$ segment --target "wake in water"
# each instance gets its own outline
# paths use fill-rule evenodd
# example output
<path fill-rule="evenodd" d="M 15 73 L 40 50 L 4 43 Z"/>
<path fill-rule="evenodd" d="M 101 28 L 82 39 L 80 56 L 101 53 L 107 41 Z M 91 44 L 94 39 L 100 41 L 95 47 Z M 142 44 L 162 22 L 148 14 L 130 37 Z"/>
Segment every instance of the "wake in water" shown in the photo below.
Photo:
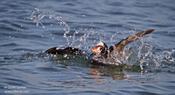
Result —
<path fill-rule="evenodd" d="M 147 37 L 131 44 L 126 47 L 125 48 L 123 52 L 124 55 L 125 56 L 118 60 L 125 64 L 134 65 L 139 65 L 142 70 L 144 69 L 151 70 L 156 70 L 162 67 L 168 66 L 172 67 L 171 66 L 175 64 L 175 50 L 172 49 L 168 50 L 159 50 L 159 49 L 154 47 L 154 43 L 151 37 Z M 36 23 L 36 26 L 42 26 L 43 28 L 47 27 L 42 23 L 43 20 L 47 20 L 49 23 L 49 20 L 54 21 L 52 20 L 56 21 L 59 26 L 58 27 L 62 26 L 63 28 L 64 34 L 63 36 L 66 40 L 67 41 L 65 46 L 74 47 L 82 49 L 88 52 L 90 52 L 89 49 L 90 45 L 95 43 L 99 40 L 103 40 L 101 36 L 100 38 L 97 37 L 102 35 L 92 29 L 85 29 L 75 30 L 75 32 L 74 33 L 70 33 L 70 29 L 69 25 L 65 22 L 61 16 L 56 16 L 58 15 L 51 14 L 48 12 L 43 12 L 36 8 L 32 13 L 31 17 L 30 17 L 33 22 Z M 116 34 L 110 35 L 107 36 L 111 37 L 110 42 L 108 39 L 108 43 L 110 43 L 114 41 L 114 35 L 117 35 L 117 32 Z M 80 34 L 83 34 L 80 36 L 76 36 Z"/>

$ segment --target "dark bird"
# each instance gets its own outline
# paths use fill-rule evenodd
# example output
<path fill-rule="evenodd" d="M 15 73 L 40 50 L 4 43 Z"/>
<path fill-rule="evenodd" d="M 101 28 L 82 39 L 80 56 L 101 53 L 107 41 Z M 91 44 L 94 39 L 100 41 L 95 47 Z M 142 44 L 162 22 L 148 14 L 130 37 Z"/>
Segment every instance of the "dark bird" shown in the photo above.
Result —
<path fill-rule="evenodd" d="M 120 60 L 120 58 L 124 57 L 123 53 L 125 46 L 132 42 L 133 42 L 139 39 L 148 34 L 152 33 L 155 30 L 153 29 L 149 29 L 144 31 L 143 31 L 135 33 L 136 34 L 131 35 L 126 38 L 122 40 L 116 44 L 112 46 L 108 47 L 105 43 L 101 41 L 95 45 L 95 46 L 91 48 L 92 54 L 92 55 L 93 56 L 89 57 L 89 59 L 92 63 L 99 64 L 99 65 L 104 64 L 104 65 L 106 64 L 119 65 L 123 63 Z M 64 48 L 62 49 L 54 47 L 55 48 L 51 48 L 46 51 L 47 53 L 56 55 L 59 54 L 63 55 L 64 54 L 82 55 L 84 55 L 82 56 L 87 55 L 83 51 L 77 48 L 69 47 Z"/>

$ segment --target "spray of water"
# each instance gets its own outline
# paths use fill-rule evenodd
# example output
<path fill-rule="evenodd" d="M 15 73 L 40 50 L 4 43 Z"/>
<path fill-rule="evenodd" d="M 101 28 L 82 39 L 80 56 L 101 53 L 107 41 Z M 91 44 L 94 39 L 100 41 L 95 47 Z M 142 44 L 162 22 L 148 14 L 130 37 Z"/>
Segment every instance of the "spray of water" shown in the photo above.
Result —
<path fill-rule="evenodd" d="M 153 41 L 151 37 L 147 37 L 127 46 L 124 51 L 123 53 L 124 57 L 119 58 L 113 58 L 119 62 L 129 64 L 138 64 L 143 71 L 144 68 L 153 69 L 159 68 L 163 65 L 164 66 L 168 64 L 173 65 L 171 64 L 175 64 L 175 50 L 171 49 L 172 50 L 167 50 L 157 51 L 151 41 Z M 43 23 L 42 24 L 43 19 L 53 20 L 57 22 L 58 25 L 63 27 L 64 33 L 63 37 L 66 39 L 68 47 L 69 46 L 75 47 L 79 48 L 84 49 L 88 51 L 92 44 L 97 43 L 97 41 L 102 40 L 105 42 L 110 43 L 114 43 L 112 42 L 116 40 L 117 35 L 124 35 L 126 34 L 122 31 L 123 32 L 117 32 L 114 34 L 108 35 L 106 35 L 111 38 L 106 41 L 103 39 L 107 36 L 103 36 L 105 35 L 95 31 L 92 29 L 81 29 L 75 30 L 75 32 L 71 34 L 70 33 L 70 29 L 69 25 L 65 22 L 61 16 L 59 16 L 45 12 L 40 11 L 39 9 L 35 8 L 35 9 L 32 13 L 31 17 L 30 18 L 35 24 L 36 22 L 36 26 L 42 26 L 44 29 L 45 27 Z M 136 31 L 131 31 L 130 34 L 134 34 L 132 33 Z M 116 55 L 114 55 L 114 57 L 118 56 Z"/>
<path fill-rule="evenodd" d="M 40 27 L 45 28 L 44 24 L 42 23 L 43 19 L 53 20 L 57 22 L 57 24 L 58 24 L 63 27 L 64 33 L 63 37 L 66 38 L 67 44 L 69 47 L 70 43 L 70 38 L 72 37 L 67 35 L 70 33 L 70 29 L 69 25 L 65 22 L 61 16 L 57 16 L 53 14 L 48 13 L 50 12 L 45 12 L 41 11 L 37 8 L 35 8 L 30 17 L 31 20 L 35 23 L 36 23 L 37 28 L 38 26 L 42 26 Z"/>

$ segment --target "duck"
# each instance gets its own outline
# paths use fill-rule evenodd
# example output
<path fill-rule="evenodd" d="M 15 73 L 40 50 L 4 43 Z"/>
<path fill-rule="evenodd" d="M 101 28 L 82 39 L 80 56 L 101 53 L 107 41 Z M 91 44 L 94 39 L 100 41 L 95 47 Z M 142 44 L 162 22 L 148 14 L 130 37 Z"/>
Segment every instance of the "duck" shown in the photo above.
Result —
<path fill-rule="evenodd" d="M 109 47 L 108 47 L 106 43 L 102 41 L 99 41 L 96 45 L 91 47 L 91 53 L 89 57 L 88 54 L 87 54 L 82 50 L 78 48 L 69 47 L 61 48 L 54 47 L 47 50 L 46 49 L 46 53 L 56 55 L 60 55 L 69 54 L 76 55 L 85 56 L 87 57 L 88 55 L 88 60 L 90 60 L 90 63 L 100 65 L 115 65 L 117 66 L 123 64 L 121 61 L 121 59 L 125 56 L 124 53 L 124 49 L 128 44 L 133 42 L 142 38 L 146 35 L 150 34 L 150 33 L 154 32 L 154 29 L 147 29 L 147 30 L 139 32 L 137 32 L 134 34 L 130 35 L 124 39 L 123 39 L 117 43 Z"/>

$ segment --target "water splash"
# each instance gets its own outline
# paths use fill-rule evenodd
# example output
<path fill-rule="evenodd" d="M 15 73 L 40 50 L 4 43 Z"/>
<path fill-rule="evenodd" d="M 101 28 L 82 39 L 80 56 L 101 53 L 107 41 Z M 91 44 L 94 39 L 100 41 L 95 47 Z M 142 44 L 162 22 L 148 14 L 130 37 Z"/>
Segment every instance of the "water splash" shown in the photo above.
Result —
<path fill-rule="evenodd" d="M 57 24 L 62 27 L 64 32 L 63 36 L 66 40 L 66 45 L 63 46 L 66 46 L 75 47 L 88 50 L 91 44 L 96 42 L 96 38 L 97 39 L 103 39 L 103 36 L 101 35 L 105 35 L 104 34 L 96 32 L 94 29 L 80 28 L 72 32 L 72 30 L 70 33 L 70 27 L 66 22 L 62 16 L 55 15 L 54 13 L 50 13 L 46 11 L 43 11 L 37 8 L 35 8 L 32 13 L 30 17 L 31 20 L 35 23 L 37 27 L 41 26 L 42 28 L 46 30 L 46 26 L 44 22 L 45 19 L 47 24 L 47 22 L 51 21 L 51 23 L 54 23 L 56 20 L 56 24 Z M 91 41 L 87 40 L 90 39 L 95 39 L 95 40 Z M 98 36 L 99 35 L 101 36 Z"/>
<path fill-rule="evenodd" d="M 151 42 L 154 40 L 149 40 L 153 38 L 149 37 L 147 38 L 145 38 L 140 40 L 126 48 L 125 47 L 125 57 L 122 59 L 124 60 L 123 62 L 131 64 L 136 64 L 140 65 L 141 70 L 147 71 L 160 70 L 162 71 L 164 67 L 164 66 L 168 66 L 169 70 L 171 71 L 175 71 L 173 69 L 169 68 L 170 67 L 175 65 L 175 51 L 174 49 L 164 50 L 159 50 L 156 48 L 154 43 Z M 127 51 L 128 54 L 126 54 Z M 128 52 L 129 50 L 129 54 Z"/>
<path fill-rule="evenodd" d="M 66 38 L 67 43 L 68 47 L 70 44 L 71 36 L 68 36 L 69 32 L 70 34 L 70 29 L 69 25 L 65 22 L 61 16 L 59 16 L 49 13 L 50 12 L 41 11 L 37 8 L 35 8 L 30 17 L 31 20 L 35 23 L 36 23 L 37 28 L 38 26 L 42 26 L 42 28 L 45 28 L 45 25 L 41 22 L 45 19 L 49 20 L 53 20 L 56 21 L 58 25 L 63 27 L 64 33 L 63 37 Z"/>
<path fill-rule="evenodd" d="M 32 13 L 30 19 L 35 23 L 36 23 L 37 28 L 40 24 L 43 28 L 45 28 L 41 21 L 45 16 L 39 9 L 35 8 L 35 9 Z"/>
<path fill-rule="evenodd" d="M 81 28 L 76 30 L 72 33 L 70 31 L 70 27 L 63 18 L 62 16 L 55 15 L 54 13 L 50 13 L 45 11 L 42 11 L 37 8 L 35 8 L 30 17 L 31 20 L 35 23 L 37 27 L 41 26 L 42 28 L 46 29 L 46 27 L 43 22 L 45 21 L 43 20 L 47 20 L 48 23 L 50 20 L 52 24 L 55 20 L 56 22 L 59 26 L 59 27 L 62 26 L 63 28 L 64 33 L 63 36 L 66 40 L 66 44 L 65 46 L 75 47 L 84 49 L 88 49 L 90 47 L 90 43 L 89 45 L 87 44 L 89 40 L 86 39 L 93 38 L 91 39 L 97 38 L 93 36 L 98 33 L 96 32 L 92 29 L 85 29 Z M 81 36 L 78 34 L 82 34 Z M 102 35 L 101 33 L 100 35 Z"/>
<path fill-rule="evenodd" d="M 69 46 L 83 49 L 89 52 L 90 49 L 88 48 L 92 47 L 92 44 L 96 43 L 100 40 L 105 42 L 114 44 L 114 42 L 112 42 L 119 38 L 118 37 L 117 35 L 129 35 L 134 33 L 136 31 L 123 31 L 114 33 L 110 35 L 106 35 L 104 36 L 103 32 L 96 31 L 93 29 L 87 29 L 81 28 L 76 30 L 72 33 L 70 33 L 70 28 L 68 24 L 64 21 L 63 17 L 52 14 L 45 12 L 38 10 L 40 9 L 35 8 L 35 10 L 33 11 L 30 19 L 35 23 L 36 23 L 36 26 L 42 26 L 42 28 L 45 28 L 45 25 L 43 23 L 43 19 L 51 20 L 56 21 L 58 25 L 63 27 L 64 32 L 63 37 L 66 38 L 67 44 L 67 46 Z M 162 67 L 160 66 L 170 65 L 175 64 L 175 50 L 172 49 L 168 50 L 157 51 L 152 41 L 155 41 L 150 37 L 146 37 L 148 38 L 144 38 L 127 46 L 124 50 L 123 54 L 124 56 L 120 58 L 116 58 L 117 55 L 114 55 L 114 58 L 116 61 L 117 62 L 129 64 L 135 64 L 140 65 L 141 70 L 146 69 L 157 69 Z M 111 38 L 109 39 L 105 39 L 105 37 Z"/>
<path fill-rule="evenodd" d="M 72 43 L 71 46 L 79 48 L 86 50 L 90 49 L 88 48 L 91 47 L 91 43 L 92 44 L 94 40 L 92 41 L 88 40 L 90 39 L 94 39 L 95 37 L 96 32 L 92 29 L 79 29 L 78 31 L 77 29 L 73 35 Z M 83 34 L 80 36 L 76 36 L 76 34 L 80 34 L 81 33 Z"/>

